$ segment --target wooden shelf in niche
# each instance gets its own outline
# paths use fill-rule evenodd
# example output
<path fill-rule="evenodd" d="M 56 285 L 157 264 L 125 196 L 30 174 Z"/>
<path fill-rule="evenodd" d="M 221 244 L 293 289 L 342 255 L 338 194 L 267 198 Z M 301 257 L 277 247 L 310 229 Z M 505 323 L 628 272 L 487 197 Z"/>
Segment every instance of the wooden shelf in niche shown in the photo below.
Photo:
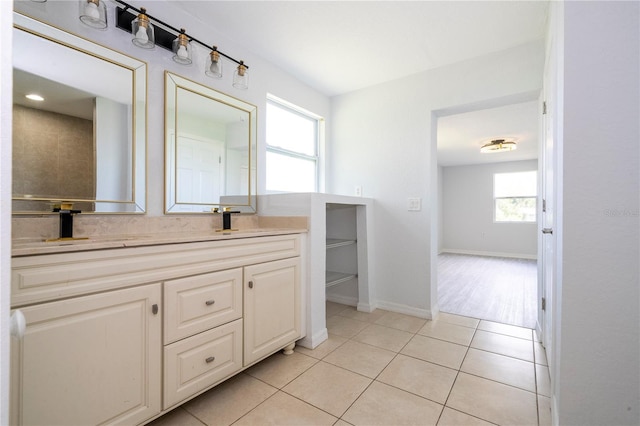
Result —
<path fill-rule="evenodd" d="M 326 288 L 343 283 L 352 279 L 357 278 L 357 274 L 353 274 L 337 272 L 333 271 L 326 271 L 325 275 L 326 279 Z"/>
<path fill-rule="evenodd" d="M 327 239 L 326 242 L 326 248 L 329 249 L 345 246 L 351 245 L 356 243 L 356 240 L 352 239 Z"/>

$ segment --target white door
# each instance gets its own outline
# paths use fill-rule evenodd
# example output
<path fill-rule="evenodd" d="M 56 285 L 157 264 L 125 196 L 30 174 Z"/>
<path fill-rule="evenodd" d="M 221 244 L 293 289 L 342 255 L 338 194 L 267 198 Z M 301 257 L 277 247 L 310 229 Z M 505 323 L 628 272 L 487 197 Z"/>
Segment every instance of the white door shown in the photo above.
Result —
<path fill-rule="evenodd" d="M 555 310 L 554 290 L 558 266 L 558 238 L 557 219 L 559 192 L 558 144 L 560 131 L 559 126 L 561 114 L 561 105 L 558 93 L 558 81 L 560 77 L 558 69 L 558 48 L 554 38 L 548 48 L 544 77 L 543 132 L 543 142 L 541 152 L 542 187 L 541 196 L 543 205 L 541 221 L 539 221 L 541 234 L 541 287 L 539 293 L 543 299 L 540 312 L 540 323 L 542 331 L 542 343 L 545 348 L 550 370 L 551 377 L 554 377 L 553 352 L 555 348 L 554 334 L 553 330 Z"/>
<path fill-rule="evenodd" d="M 224 177 L 225 149 L 224 142 L 212 140 L 204 140 L 179 134 L 177 150 L 177 203 L 198 204 L 218 204 L 225 185 Z"/>

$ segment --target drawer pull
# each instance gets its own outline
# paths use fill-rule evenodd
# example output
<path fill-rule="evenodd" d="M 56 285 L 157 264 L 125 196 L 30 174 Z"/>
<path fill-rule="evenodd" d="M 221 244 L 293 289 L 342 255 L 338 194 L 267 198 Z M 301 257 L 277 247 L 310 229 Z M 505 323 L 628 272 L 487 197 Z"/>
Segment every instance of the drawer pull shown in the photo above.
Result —
<path fill-rule="evenodd" d="M 155 316 L 158 312 L 158 306 L 157 304 L 153 304 L 152 307 L 152 312 Z"/>
<path fill-rule="evenodd" d="M 250 281 L 248 282 L 248 286 L 251 290 L 252 289 L 254 285 L 253 282 L 254 281 Z"/>
<path fill-rule="evenodd" d="M 206 358 L 206 360 L 204 360 L 208 363 L 210 363 L 214 361 L 215 359 L 215 357 L 213 356 Z"/>
<path fill-rule="evenodd" d="M 208 306 L 213 305 L 215 302 L 215 300 L 208 300 L 204 303 Z"/>

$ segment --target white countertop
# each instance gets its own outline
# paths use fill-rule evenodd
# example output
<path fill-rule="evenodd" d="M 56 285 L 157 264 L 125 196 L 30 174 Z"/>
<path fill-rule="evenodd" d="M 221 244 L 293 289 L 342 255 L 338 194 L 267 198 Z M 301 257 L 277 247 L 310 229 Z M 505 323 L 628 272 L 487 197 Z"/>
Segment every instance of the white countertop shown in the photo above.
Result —
<path fill-rule="evenodd" d="M 12 240 L 12 256 L 24 256 L 73 252 L 93 250 L 109 249 L 183 243 L 212 241 L 242 238 L 261 237 L 275 235 L 283 235 L 297 233 L 306 233 L 308 229 L 280 228 L 257 228 L 226 231 L 184 232 L 138 235 L 108 235 L 91 237 L 84 239 L 72 239 L 45 241 L 41 239 L 25 238 Z"/>

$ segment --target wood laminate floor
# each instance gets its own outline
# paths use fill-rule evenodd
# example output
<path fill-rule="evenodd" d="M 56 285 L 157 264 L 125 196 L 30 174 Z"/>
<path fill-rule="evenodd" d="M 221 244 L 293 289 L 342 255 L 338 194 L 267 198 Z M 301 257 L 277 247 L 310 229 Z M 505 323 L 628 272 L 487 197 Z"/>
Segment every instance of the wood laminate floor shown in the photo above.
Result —
<path fill-rule="evenodd" d="M 533 260 L 477 256 L 443 253 L 438 256 L 438 297 L 440 310 L 444 312 L 530 328 L 535 328 L 537 312 L 537 262 Z"/>

